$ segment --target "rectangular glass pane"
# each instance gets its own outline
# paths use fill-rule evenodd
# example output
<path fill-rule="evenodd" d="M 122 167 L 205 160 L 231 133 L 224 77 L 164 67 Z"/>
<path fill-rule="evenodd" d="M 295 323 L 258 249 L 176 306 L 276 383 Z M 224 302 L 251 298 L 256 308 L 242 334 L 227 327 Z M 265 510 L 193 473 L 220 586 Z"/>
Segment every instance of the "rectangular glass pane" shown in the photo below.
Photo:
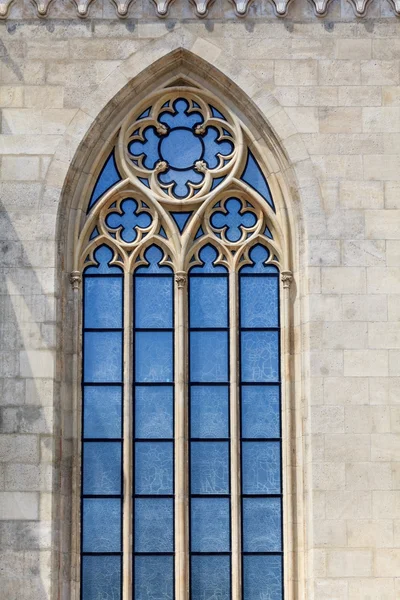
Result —
<path fill-rule="evenodd" d="M 137 386 L 135 390 L 135 434 L 136 438 L 173 438 L 173 390 L 172 386 L 162 386 L 158 387 L 148 386 Z"/>
<path fill-rule="evenodd" d="M 282 581 L 282 556 L 252 556 L 243 556 L 243 600 L 261 600 L 265 599 L 272 600 L 282 600 L 283 596 Z"/>
<path fill-rule="evenodd" d="M 83 438 L 117 438 L 122 436 L 122 388 L 111 386 L 85 386 L 83 394 L 83 405 L 84 409 L 83 428 Z"/>
<path fill-rule="evenodd" d="M 172 277 L 158 277 L 154 275 L 135 277 L 135 328 L 173 328 L 173 281 Z"/>
<path fill-rule="evenodd" d="M 82 548 L 83 552 L 121 552 L 121 499 L 88 498 L 84 498 L 82 502 L 83 506 L 83 533 Z"/>
<path fill-rule="evenodd" d="M 191 464 L 191 494 L 229 494 L 229 442 L 191 442 L 191 454 L 190 458 Z"/>
<path fill-rule="evenodd" d="M 135 499 L 135 515 L 134 528 L 135 552 L 153 552 L 157 553 L 168 552 L 173 552 L 173 499 L 149 499 Z"/>
<path fill-rule="evenodd" d="M 82 589 L 81 594 L 82 600 L 96 600 L 103 599 L 121 600 L 121 565 L 122 561 L 120 556 L 82 556 L 82 580 L 81 585 Z"/>
<path fill-rule="evenodd" d="M 113 383 L 122 381 L 122 332 L 86 332 L 84 335 L 84 381 L 88 383 L 95 382 Z"/>
<path fill-rule="evenodd" d="M 274 382 L 279 380 L 279 332 L 275 331 L 247 331 L 241 333 L 241 372 L 242 380 L 246 382 Z"/>
<path fill-rule="evenodd" d="M 122 317 L 123 281 L 122 277 L 84 277 L 84 327 L 89 328 L 122 328 Z"/>
<path fill-rule="evenodd" d="M 191 556 L 191 600 L 229 600 L 230 596 L 230 556 Z"/>
<path fill-rule="evenodd" d="M 191 498 L 191 552 L 229 552 L 230 548 L 230 504 L 228 498 Z"/>
<path fill-rule="evenodd" d="M 164 494 L 173 494 L 173 442 L 140 442 L 135 444 L 135 494 L 142 494 L 155 495 Z"/>
<path fill-rule="evenodd" d="M 280 452 L 280 442 L 242 442 L 242 485 L 244 494 L 277 494 L 281 493 L 281 475 Z"/>
<path fill-rule="evenodd" d="M 210 332 L 191 332 L 190 337 L 190 376 L 192 382 L 224 382 L 228 380 L 228 334 L 225 332 Z"/>
<path fill-rule="evenodd" d="M 251 386 L 242 386 L 241 395 L 242 421 L 242 437 L 247 438 L 280 438 L 280 391 L 279 386 L 265 386 L 253 385 Z"/>
<path fill-rule="evenodd" d="M 83 493 L 87 495 L 114 495 L 121 494 L 121 442 L 85 442 L 83 456 Z"/>
<path fill-rule="evenodd" d="M 192 386 L 190 392 L 190 411 L 191 433 L 191 438 L 223 438 L 229 436 L 229 391 L 227 386 Z"/>
<path fill-rule="evenodd" d="M 276 552 L 282 550 L 281 538 L 282 534 L 281 517 L 281 498 L 243 498 L 243 550 L 246 552 Z"/>
<path fill-rule="evenodd" d="M 136 332 L 135 338 L 136 368 L 135 370 L 137 382 L 173 382 L 173 336 L 172 332 L 159 332 Z"/>
<path fill-rule="evenodd" d="M 174 564 L 174 560 L 173 556 L 136 556 L 134 560 L 134 596 L 135 600 L 172 600 L 174 596 L 174 576 L 173 572 Z"/>
<path fill-rule="evenodd" d="M 195 328 L 210 327 L 223 328 L 228 326 L 228 280 L 226 276 L 218 277 L 212 277 L 203 276 L 199 277 L 190 277 L 190 326 Z"/>
<path fill-rule="evenodd" d="M 256 277 L 246 276 L 240 278 L 240 309 L 241 327 L 250 328 L 279 327 L 279 305 L 278 298 L 279 282 L 278 277 Z"/>

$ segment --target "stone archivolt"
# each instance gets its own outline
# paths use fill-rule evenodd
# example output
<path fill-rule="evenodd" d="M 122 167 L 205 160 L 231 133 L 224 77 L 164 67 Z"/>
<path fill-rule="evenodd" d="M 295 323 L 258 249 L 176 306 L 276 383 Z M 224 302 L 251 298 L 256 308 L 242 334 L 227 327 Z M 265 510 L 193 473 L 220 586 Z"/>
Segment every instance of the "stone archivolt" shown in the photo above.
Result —
<path fill-rule="evenodd" d="M 361 18 L 367 16 L 368 8 L 376 0 L 347 0 L 353 9 L 355 16 Z M 290 11 L 290 5 L 298 0 L 270 0 L 276 17 L 286 17 Z M 195 15 L 200 18 L 204 18 L 208 16 L 209 9 L 215 0 L 189 0 L 193 6 Z M 51 6 L 53 2 L 56 4 L 58 0 L 31 0 L 36 10 L 37 16 L 41 18 L 48 17 L 51 12 Z M 71 0 L 71 4 L 75 6 L 77 17 L 84 18 L 88 17 L 90 10 L 90 6 L 96 0 Z M 323 17 L 327 15 L 332 0 L 308 0 L 313 6 L 315 17 Z M 235 14 L 239 17 L 246 17 L 250 6 L 255 0 L 230 0 L 234 8 Z M 152 0 L 155 7 L 155 12 L 158 17 L 163 18 L 168 16 L 169 9 L 175 0 Z M 108 0 L 115 6 L 117 18 L 127 18 L 129 7 L 133 0 Z M 9 17 L 11 7 L 14 3 L 16 6 L 21 0 L 0 0 L 0 19 L 5 19 Z M 400 0 L 387 0 L 396 16 L 400 16 Z"/>

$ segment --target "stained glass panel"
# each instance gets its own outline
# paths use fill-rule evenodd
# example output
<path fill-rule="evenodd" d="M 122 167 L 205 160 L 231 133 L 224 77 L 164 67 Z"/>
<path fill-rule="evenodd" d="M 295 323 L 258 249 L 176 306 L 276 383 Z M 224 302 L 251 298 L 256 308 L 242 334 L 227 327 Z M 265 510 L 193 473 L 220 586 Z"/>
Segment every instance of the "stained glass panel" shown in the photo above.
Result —
<path fill-rule="evenodd" d="M 280 438 L 280 391 L 279 386 L 252 385 L 250 386 L 242 386 L 241 398 L 242 420 L 242 438 Z"/>
<path fill-rule="evenodd" d="M 248 494 L 280 494 L 281 490 L 280 444 L 276 442 L 242 442 L 242 477 L 243 493 Z"/>
<path fill-rule="evenodd" d="M 172 600 L 174 596 L 174 578 L 173 574 L 174 566 L 174 560 L 173 556 L 136 556 L 134 560 L 134 588 L 135 600 Z"/>
<path fill-rule="evenodd" d="M 121 494 L 121 442 L 85 442 L 83 450 L 83 493 L 93 495 L 99 494 L 104 495 Z"/>
<path fill-rule="evenodd" d="M 228 442 L 191 442 L 191 490 L 192 494 L 229 494 L 229 446 Z"/>
<path fill-rule="evenodd" d="M 282 600 L 283 595 L 282 580 L 282 556 L 248 555 L 243 556 L 243 596 L 244 600 Z"/>
<path fill-rule="evenodd" d="M 229 498 L 192 498 L 191 503 L 191 548 L 192 552 L 229 552 L 230 548 L 230 529 Z"/>
<path fill-rule="evenodd" d="M 156 495 L 165 494 L 173 494 L 173 446 L 172 442 L 142 442 L 136 444 L 135 451 L 135 490 L 136 494 Z"/>
<path fill-rule="evenodd" d="M 113 331 L 97 331 L 95 332 L 86 332 L 84 338 L 84 381 L 87 383 L 96 383 L 100 382 L 105 383 L 122 382 L 122 333 Z"/>
<path fill-rule="evenodd" d="M 109 329 L 122 327 L 122 298 L 123 282 L 120 276 L 103 278 L 101 277 L 86 277 L 84 287 L 85 301 L 86 305 L 84 326 L 87 328 L 105 328 Z"/>
<path fill-rule="evenodd" d="M 228 286 L 226 276 L 214 277 L 200 276 L 202 277 L 191 277 L 190 282 L 190 322 L 192 328 L 201 327 L 224 328 L 228 326 Z"/>
<path fill-rule="evenodd" d="M 192 386 L 190 394 L 190 412 L 191 434 L 191 438 L 227 438 L 229 435 L 229 391 L 227 386 L 219 386 L 205 385 L 203 386 Z"/>
<path fill-rule="evenodd" d="M 135 280 L 135 326 L 138 328 L 171 328 L 173 325 L 173 313 L 172 294 L 173 282 L 172 277 L 162 277 L 154 275 L 150 277 L 136 277 Z"/>
<path fill-rule="evenodd" d="M 191 558 L 191 594 L 192 600 L 229 600 L 230 596 L 230 557 L 225 555 L 219 556 L 196 555 Z"/>
<path fill-rule="evenodd" d="M 257 276 L 253 277 L 241 277 L 240 294 L 241 292 L 241 326 L 247 328 L 278 327 L 278 294 L 279 282 L 277 277 L 261 277 Z"/>
<path fill-rule="evenodd" d="M 157 499 L 153 498 L 139 499 L 135 499 L 135 515 L 134 528 L 135 552 L 151 552 L 156 553 L 169 552 L 173 552 L 173 500 L 168 498 Z"/>
<path fill-rule="evenodd" d="M 85 386 L 83 394 L 83 434 L 84 438 L 119 438 L 122 434 L 122 388 L 115 386 Z"/>
<path fill-rule="evenodd" d="M 121 565 L 122 561 L 120 556 L 90 556 L 82 556 L 82 571 L 81 594 L 83 600 L 121 600 Z"/>
<path fill-rule="evenodd" d="M 82 520 L 83 530 L 82 546 L 83 552 L 121 552 L 121 503 L 119 499 L 109 498 L 83 498 L 83 516 Z"/>
<path fill-rule="evenodd" d="M 253 498 L 243 498 L 243 550 L 246 552 L 276 552 L 282 550 L 281 538 L 282 534 L 281 511 L 281 498 Z"/>
<path fill-rule="evenodd" d="M 224 382 L 228 380 L 228 336 L 226 332 L 215 332 L 193 331 L 190 337 L 190 374 L 192 382 Z"/>
<path fill-rule="evenodd" d="M 256 331 L 243 331 L 241 335 L 241 366 L 242 380 L 245 382 L 274 382 L 279 381 L 279 332 L 275 331 Z"/>
<path fill-rule="evenodd" d="M 135 390 L 135 437 L 144 439 L 149 438 L 173 438 L 173 390 L 172 386 L 137 386 Z"/>
<path fill-rule="evenodd" d="M 172 332 L 153 331 L 151 332 L 136 332 L 135 337 L 136 365 L 135 363 L 136 382 L 173 382 L 173 357 Z"/>

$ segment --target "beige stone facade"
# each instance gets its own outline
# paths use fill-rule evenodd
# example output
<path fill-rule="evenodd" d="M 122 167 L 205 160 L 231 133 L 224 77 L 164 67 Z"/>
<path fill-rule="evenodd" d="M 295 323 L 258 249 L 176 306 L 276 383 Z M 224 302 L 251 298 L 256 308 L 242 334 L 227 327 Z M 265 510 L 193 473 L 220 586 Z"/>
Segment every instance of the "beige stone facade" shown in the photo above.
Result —
<path fill-rule="evenodd" d="M 85 21 L 77 18 L 75 4 L 56 0 L 48 6 L 48 18 L 39 20 L 33 3 L 17 0 L 2 10 L 8 17 L 0 22 L 0 262 L 1 266 L 0 327 L 0 596 L 6 600 L 75 600 L 79 599 L 77 473 L 80 464 L 77 449 L 78 386 L 76 364 L 79 357 L 77 282 L 69 283 L 74 266 L 74 225 L 97 167 L 96 159 L 109 135 L 137 103 L 165 82 L 187 78 L 221 98 L 245 122 L 264 151 L 274 198 L 288 214 L 288 266 L 294 275 L 283 308 L 285 336 L 284 377 L 285 484 L 286 600 L 394 600 L 400 596 L 400 23 L 390 2 L 374 0 L 366 6 L 331 0 L 325 17 L 317 18 L 313 2 L 295 0 L 281 10 L 288 15 L 278 20 L 276 4 L 255 0 L 242 20 L 231 3 L 216 0 L 203 21 L 196 16 L 194 6 L 181 0 L 171 3 L 167 19 L 158 18 L 154 4 L 131 2 L 126 20 L 117 17 L 113 2 L 92 1 Z"/>

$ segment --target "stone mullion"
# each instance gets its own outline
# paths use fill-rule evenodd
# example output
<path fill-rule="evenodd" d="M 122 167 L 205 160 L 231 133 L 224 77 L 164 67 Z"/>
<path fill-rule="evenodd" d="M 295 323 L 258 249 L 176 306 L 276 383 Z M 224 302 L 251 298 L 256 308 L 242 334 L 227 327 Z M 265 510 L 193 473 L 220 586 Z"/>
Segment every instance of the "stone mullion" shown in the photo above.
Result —
<path fill-rule="evenodd" d="M 189 592 L 189 576 L 188 505 L 187 440 L 188 436 L 187 409 L 187 287 L 187 277 L 185 272 L 177 272 L 175 279 L 175 353 L 175 438 L 175 600 L 188 600 Z"/>
<path fill-rule="evenodd" d="M 132 296 L 133 282 L 132 273 L 126 269 L 124 273 L 124 357 L 123 413 L 123 560 L 122 565 L 123 587 L 122 600 L 132 600 L 133 596 L 132 583 L 132 571 L 133 541 L 132 537 L 133 515 L 133 484 L 132 480 L 133 468 L 133 441 L 132 422 L 133 398 L 132 379 L 134 366 L 132 336 L 133 300 Z"/>
<path fill-rule="evenodd" d="M 241 581 L 242 577 L 241 560 L 241 527 L 240 460 L 240 433 L 239 380 L 238 375 L 239 371 L 238 348 L 238 273 L 232 270 L 229 274 L 229 309 L 230 327 L 229 331 L 230 357 L 230 445 L 231 449 L 230 458 L 231 498 L 231 570 L 232 600 L 241 600 Z"/>

